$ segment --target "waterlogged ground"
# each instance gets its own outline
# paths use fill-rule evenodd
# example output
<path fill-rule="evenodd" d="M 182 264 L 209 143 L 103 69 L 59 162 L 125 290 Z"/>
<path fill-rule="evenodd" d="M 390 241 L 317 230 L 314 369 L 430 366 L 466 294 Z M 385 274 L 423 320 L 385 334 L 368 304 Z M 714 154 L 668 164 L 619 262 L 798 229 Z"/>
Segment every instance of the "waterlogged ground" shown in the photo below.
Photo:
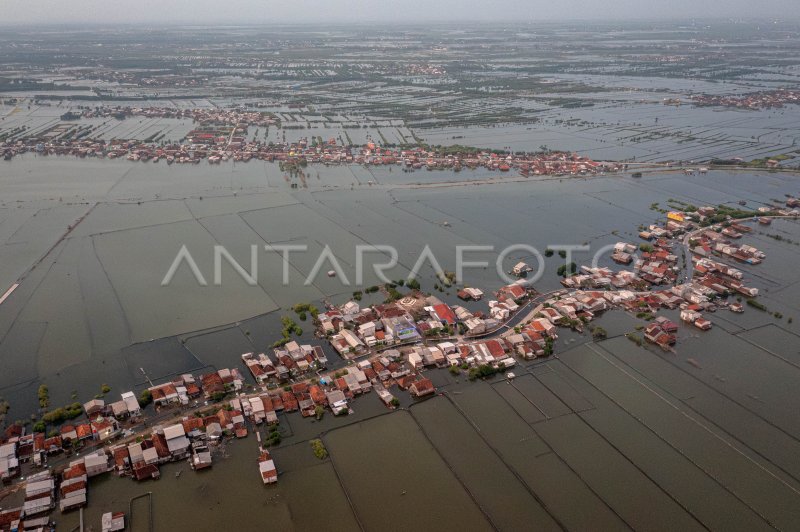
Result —
<path fill-rule="evenodd" d="M 516 367 L 512 383 L 501 377 L 475 383 L 440 369 L 429 372 L 441 394 L 389 413 L 373 393 L 356 401 L 351 416 L 312 421 L 295 414 L 281 417 L 282 444 L 272 451 L 280 472 L 278 486 L 262 487 L 256 471 L 255 438 L 228 443 L 209 471 L 194 473 L 184 463 L 164 466 L 161 480 L 142 483 L 110 477 L 92 481 L 85 522 L 96 525 L 103 511 L 133 511 L 133 530 L 146 530 L 150 514 L 147 498 L 130 503 L 131 498 L 151 491 L 155 529 L 226 527 L 234 514 L 238 530 L 288 529 L 373 530 L 523 530 L 792 530 L 800 515 L 800 433 L 795 414 L 800 404 L 790 389 L 800 378 L 800 365 L 767 349 L 796 352 L 797 338 L 778 321 L 735 336 L 718 327 L 704 334 L 681 324 L 675 354 L 638 346 L 621 336 L 642 322 L 622 312 L 611 312 L 600 319 L 610 338 L 595 344 L 586 334 L 564 333 L 557 343 L 557 357 Z M 331 456 L 323 461 L 315 458 L 307 441 L 321 435 Z M 59 525 L 70 531 L 77 523 L 77 513 L 58 517 Z"/>
<path fill-rule="evenodd" d="M 273 452 L 282 476 L 277 487 L 264 488 L 256 472 L 255 438 L 229 444 L 211 471 L 195 475 L 184 463 L 166 466 L 160 481 L 137 484 L 127 479 L 106 478 L 92 482 L 87 522 L 96 524 L 104 510 L 130 511 L 130 498 L 151 491 L 156 529 L 227 527 L 233 514 L 239 530 L 262 530 L 265 522 L 281 529 L 385 530 L 400 529 L 640 529 L 791 530 L 800 516 L 800 434 L 798 389 L 800 367 L 796 268 L 800 247 L 800 227 L 795 221 L 775 221 L 771 227 L 757 227 L 744 240 L 768 253 L 763 265 L 740 266 L 770 312 L 748 307 L 743 315 L 719 312 L 709 316 L 715 327 L 706 333 L 681 325 L 675 354 L 636 346 L 622 336 L 644 322 L 617 311 L 601 317 L 610 339 L 590 344 L 588 335 L 563 332 L 553 359 L 515 368 L 516 380 L 472 383 L 441 370 L 430 374 L 443 395 L 390 414 L 373 394 L 354 403 L 354 415 L 312 422 L 293 415 L 282 417 L 283 444 Z M 573 179 L 524 180 L 508 175 L 487 182 L 485 175 L 355 168 L 321 168 L 304 189 L 291 189 L 274 166 L 258 164 L 184 168 L 119 162 L 21 158 L 0 167 L 5 194 L 0 205 L 3 290 L 20 278 L 20 286 L 0 308 L 0 395 L 12 402 L 11 418 L 24 418 L 36 409 L 36 386 L 48 383 L 53 405 L 91 397 L 107 382 L 115 393 L 145 386 L 145 374 L 155 380 L 180 372 L 238 365 L 241 352 L 265 348 L 280 335 L 279 317 L 297 301 L 342 300 L 354 289 L 325 276 L 306 286 L 303 282 L 315 258 L 290 255 L 291 286 L 281 286 L 282 263 L 279 254 L 260 253 L 258 284 L 251 287 L 226 268 L 223 286 L 213 285 L 211 246 L 222 243 L 246 267 L 251 243 L 305 243 L 317 251 L 328 244 L 352 279 L 356 244 L 395 244 L 401 261 L 391 277 L 405 276 L 426 243 L 446 269 L 454 269 L 456 245 L 559 244 L 588 244 L 594 249 L 624 239 L 635 241 L 638 227 L 663 216 L 649 206 L 673 198 L 697 205 L 746 202 L 752 209 L 799 191 L 797 178 L 788 174 L 713 172 L 702 177 L 668 173 L 636 179 L 619 176 Z M 210 283 L 198 286 L 184 267 L 169 288 L 159 285 L 178 247 L 187 244 Z M 490 290 L 502 284 L 490 267 L 466 272 L 471 284 Z M 544 260 L 548 270 L 536 286 L 542 290 L 558 287 L 558 256 Z M 134 530 L 144 530 L 150 518 L 147 499 L 133 502 Z M 322 462 L 312 455 L 307 441 L 322 434 L 332 456 Z M 68 531 L 78 524 L 76 513 L 56 518 Z M 433 289 L 429 269 L 423 269 L 423 288 Z M 312 340 L 309 323 L 302 323 L 304 341 Z M 528 256 L 511 254 L 504 268 Z M 495 260 L 490 253 L 469 258 Z M 435 293 L 454 302 L 454 293 Z"/>
<path fill-rule="evenodd" d="M 314 167 L 308 171 L 307 188 L 291 189 L 277 165 L 262 163 L 187 166 L 38 157 L 31 155 L 0 165 L 0 180 L 4 193 L 0 205 L 0 290 L 20 281 L 19 287 L 0 307 L 0 360 L 9 371 L 0 376 L 0 395 L 11 402 L 11 419 L 26 418 L 36 407 L 36 385 L 48 383 L 53 405 L 91 397 L 106 382 L 118 393 L 167 376 L 209 366 L 226 367 L 238 364 L 241 352 L 263 349 L 280 336 L 279 316 L 298 301 L 345 300 L 356 287 L 357 245 L 393 245 L 398 253 L 398 265 L 387 273 L 393 279 L 407 276 L 427 244 L 443 268 L 455 271 L 458 246 L 494 246 L 494 251 L 467 251 L 466 260 L 488 260 L 490 267 L 466 269 L 466 282 L 490 291 L 503 284 L 493 265 L 501 249 L 514 244 L 530 244 L 543 251 L 549 244 L 588 244 L 593 251 L 622 239 L 635 240 L 639 227 L 663 216 L 649 205 L 675 198 L 695 205 L 746 202 L 753 208 L 798 192 L 797 178 L 789 174 L 712 172 L 700 177 L 667 172 L 636 179 L 620 176 L 536 179 L 485 172 L 404 172 L 398 168 Z M 747 237 L 768 253 L 771 268 L 747 268 L 771 310 L 789 316 L 795 309 L 794 262 L 800 247 L 788 241 L 796 230 L 795 222 L 778 222 Z M 251 246 L 256 246 L 256 284 L 251 286 L 226 263 L 218 286 L 214 278 L 214 245 L 222 245 L 248 271 L 251 267 Z M 161 284 L 182 245 L 190 252 L 208 285 L 202 286 L 184 263 L 166 287 Z M 331 263 L 319 264 L 317 277 L 306 281 L 327 245 L 346 274 L 332 278 L 325 275 Z M 284 266 L 280 251 L 264 251 L 264 245 L 303 245 L 309 251 L 289 253 L 288 286 L 281 282 Z M 536 286 L 542 291 L 557 287 L 558 255 L 545 259 L 546 272 Z M 370 265 L 387 261 L 387 254 L 366 252 L 363 287 L 378 282 Z M 770 322 L 770 317 L 726 317 L 731 332 Z M 527 251 L 514 251 L 500 265 L 506 272 L 519 259 L 536 261 Z M 421 265 L 423 288 L 433 289 L 430 264 Z M 591 253 L 577 253 L 576 261 L 590 262 Z M 303 323 L 304 339 L 311 340 L 311 325 Z M 453 291 L 436 295 L 455 302 Z"/>

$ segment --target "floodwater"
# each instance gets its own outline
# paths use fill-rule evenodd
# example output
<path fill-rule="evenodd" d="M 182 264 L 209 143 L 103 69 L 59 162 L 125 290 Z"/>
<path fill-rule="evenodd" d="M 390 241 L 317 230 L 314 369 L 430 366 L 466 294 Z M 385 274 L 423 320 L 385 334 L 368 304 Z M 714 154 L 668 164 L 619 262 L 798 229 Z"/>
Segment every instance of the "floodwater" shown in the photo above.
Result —
<path fill-rule="evenodd" d="M 795 221 L 778 221 L 742 239 L 768 253 L 763 265 L 741 267 L 773 314 L 749 308 L 742 316 L 717 311 L 708 333 L 682 326 L 674 355 L 639 347 L 621 336 L 642 322 L 616 311 L 600 319 L 610 339 L 594 344 L 587 335 L 563 332 L 552 360 L 517 366 L 515 381 L 471 382 L 440 370 L 430 374 L 443 395 L 390 414 L 373 394 L 355 401 L 353 415 L 314 422 L 292 415 L 281 418 L 284 442 L 273 452 L 281 474 L 277 487 L 263 487 L 257 475 L 255 438 L 229 443 L 210 472 L 194 473 L 184 463 L 164 467 L 161 480 L 142 483 L 108 477 L 90 483 L 88 522 L 97 523 L 103 510 L 129 511 L 129 498 L 151 491 L 156 530 L 226 528 L 261 531 L 265 525 L 281 529 L 479 529 L 726 530 L 795 529 L 800 515 L 799 349 L 797 274 L 800 228 Z M 663 217 L 649 205 L 672 198 L 697 205 L 746 202 L 753 209 L 800 191 L 797 177 L 783 173 L 713 172 L 699 177 L 666 172 L 637 179 L 619 176 L 519 180 L 509 175 L 487 184 L 482 173 L 405 172 L 383 168 L 336 167 L 312 169 L 307 188 L 292 189 L 273 164 L 178 167 L 138 163 L 22 157 L 0 166 L 3 197 L 0 203 L 0 292 L 21 278 L 20 286 L 0 307 L 0 395 L 11 402 L 10 419 L 23 419 L 36 410 L 36 386 L 48 383 L 53 405 L 89 399 L 107 382 L 111 395 L 145 386 L 145 376 L 157 381 L 179 372 L 240 365 L 240 353 L 268 347 L 280 334 L 279 317 L 298 301 L 343 300 L 355 289 L 325 275 L 305 285 L 317 255 L 290 255 L 290 286 L 281 286 L 282 260 L 277 252 L 259 252 L 258 281 L 253 287 L 225 268 L 223 286 L 213 285 L 213 244 L 223 245 L 247 269 L 251 244 L 305 244 L 317 252 L 328 244 L 349 278 L 354 279 L 355 246 L 368 243 L 396 245 L 400 261 L 389 277 L 405 277 L 426 243 L 445 269 L 455 269 L 456 245 L 530 244 L 541 250 L 552 244 L 589 244 L 593 250 L 620 240 L 635 241 L 639 226 Z M 161 287 L 162 278 L 184 243 L 210 282 L 200 287 L 186 267 L 180 270 L 173 286 Z M 467 283 L 490 291 L 503 284 L 492 267 L 466 270 Z M 536 287 L 543 291 L 557 287 L 558 255 L 545 259 L 546 271 Z M 322 434 L 332 457 L 316 460 L 306 441 Z M 149 517 L 146 498 L 134 502 L 134 530 L 142 530 Z M 77 523 L 76 513 L 56 518 L 67 531 Z M 421 284 L 430 291 L 435 281 L 425 265 Z M 310 323 L 299 322 L 306 342 L 313 341 Z M 520 251 L 507 257 L 505 269 L 527 255 Z M 496 253 L 475 253 L 468 258 L 494 260 Z M 589 262 L 591 253 L 576 253 L 575 261 Z M 453 289 L 435 295 L 455 302 Z"/>

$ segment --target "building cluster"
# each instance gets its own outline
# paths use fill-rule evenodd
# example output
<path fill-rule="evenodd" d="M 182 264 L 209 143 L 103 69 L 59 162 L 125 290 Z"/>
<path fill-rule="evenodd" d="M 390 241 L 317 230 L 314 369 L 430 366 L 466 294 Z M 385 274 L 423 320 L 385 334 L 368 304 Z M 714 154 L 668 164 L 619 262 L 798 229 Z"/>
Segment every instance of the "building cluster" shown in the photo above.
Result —
<path fill-rule="evenodd" d="M 739 96 L 733 95 L 700 95 L 692 96 L 691 100 L 695 105 L 702 106 L 721 106 L 752 110 L 776 108 L 781 108 L 785 105 L 794 104 L 800 104 L 800 91 L 796 90 L 782 89 L 777 90 L 755 92 Z"/>
<path fill-rule="evenodd" d="M 301 139 L 297 142 L 266 143 L 247 139 L 239 128 L 218 128 L 193 130 L 182 143 L 161 144 L 137 140 L 61 139 L 47 139 L 34 137 L 0 143 L 0 154 L 7 160 L 24 153 L 116 159 L 124 158 L 130 161 L 198 164 L 204 161 L 213 164 L 230 161 L 247 162 L 253 159 L 270 162 L 280 162 L 302 166 L 309 164 L 356 164 L 372 166 L 399 166 L 408 171 L 423 169 L 438 170 L 486 169 L 491 171 L 508 172 L 514 169 L 524 176 L 565 175 L 589 175 L 618 171 L 621 167 L 614 163 L 603 163 L 570 153 L 526 154 L 503 155 L 488 151 L 460 153 L 444 155 L 421 147 L 405 148 L 382 148 L 371 143 L 355 146 L 344 146 L 331 139 L 322 144 Z"/>
<path fill-rule="evenodd" d="M 432 296 L 409 296 L 396 301 L 362 308 L 356 301 L 349 301 L 337 307 L 333 307 L 318 315 L 318 333 L 328 338 L 333 348 L 344 358 L 356 358 L 388 348 L 417 343 L 425 339 L 458 337 L 475 338 L 495 332 L 519 311 L 520 307 L 533 293 L 521 283 L 516 283 L 499 288 L 495 299 L 488 302 L 488 310 L 472 312 L 461 305 L 451 306 Z M 471 287 L 458 292 L 462 299 L 480 299 L 483 295 L 482 291 Z"/>
<path fill-rule="evenodd" d="M 106 106 L 99 106 L 94 108 L 84 109 L 77 113 L 73 113 L 73 119 L 84 118 L 115 118 L 121 120 L 134 117 L 155 118 L 188 119 L 202 125 L 231 126 L 244 130 L 251 126 L 258 127 L 276 126 L 281 122 L 273 114 L 241 109 L 194 108 L 154 107 Z"/>
<path fill-rule="evenodd" d="M 731 242 L 730 239 L 736 239 L 741 237 L 741 233 L 730 228 L 726 228 L 719 231 L 711 230 L 705 230 L 695 234 L 690 240 L 694 253 L 702 257 L 708 257 L 714 255 L 718 255 L 728 257 L 740 262 L 750 264 L 760 264 L 765 257 L 763 252 L 752 246 L 744 244 L 739 245 Z"/>
<path fill-rule="evenodd" d="M 405 147 L 381 146 L 373 142 L 357 146 L 339 144 L 333 137 L 325 141 L 319 137 L 303 138 L 295 142 L 264 142 L 247 138 L 248 127 L 279 125 L 279 121 L 269 113 L 253 112 L 243 110 L 104 107 L 84 111 L 79 117 L 117 117 L 138 116 L 192 119 L 199 125 L 180 142 L 164 144 L 155 140 L 140 140 L 120 139 L 104 140 L 90 138 L 90 131 L 75 132 L 72 126 L 62 123 L 35 135 L 6 140 L 0 146 L 0 154 L 8 161 L 16 155 L 29 152 L 45 155 L 62 155 L 116 159 L 125 158 L 131 161 L 199 164 L 203 160 L 213 164 L 228 161 L 246 162 L 253 159 L 300 165 L 327 164 L 399 165 L 408 171 L 420 169 L 447 169 L 454 170 L 482 168 L 502 172 L 516 170 L 522 175 L 588 175 L 620 170 L 622 166 L 612 163 L 600 163 L 573 153 L 558 152 L 501 154 L 488 150 L 443 153 L 422 147 Z"/>
<path fill-rule="evenodd" d="M 242 355 L 242 359 L 256 382 L 260 384 L 271 382 L 285 383 L 290 379 L 297 379 L 314 372 L 323 369 L 327 366 L 328 360 L 321 346 L 300 345 L 295 341 L 291 341 L 275 349 L 272 356 L 266 353 L 246 353 Z"/>
<path fill-rule="evenodd" d="M 213 371 L 202 375 L 197 379 L 189 374 L 180 376 L 169 382 L 149 387 L 138 399 L 131 391 L 121 393 L 120 400 L 107 403 L 104 399 L 96 398 L 81 405 L 86 418 L 80 422 L 68 421 L 46 435 L 42 432 L 25 433 L 24 426 L 12 425 L 6 429 L 0 448 L 0 478 L 4 482 L 9 482 L 20 475 L 23 465 L 30 464 L 35 467 L 45 467 L 50 457 L 106 444 L 125 434 L 127 428 L 143 420 L 143 403 L 153 402 L 157 410 L 172 405 L 188 405 L 191 400 L 203 398 L 216 400 L 228 393 L 242 390 L 242 377 L 236 368 Z M 239 428 L 231 425 L 232 429 Z"/>
<path fill-rule="evenodd" d="M 62 425 L 58 433 L 47 438 L 41 433 L 24 434 L 23 428 L 15 426 L 16 434 L 7 433 L 0 448 L 1 462 L 7 475 L 2 479 L 7 482 L 19 475 L 23 464 L 29 463 L 36 468 L 46 467 L 49 456 L 90 449 L 83 455 L 78 454 L 54 476 L 48 469 L 25 478 L 26 499 L 23 507 L 0 513 L 0 530 L 29 530 L 28 524 L 33 522 L 45 525 L 49 522 L 48 514 L 57 507 L 62 513 L 84 507 L 88 502 L 89 479 L 111 471 L 138 480 L 157 479 L 160 475 L 160 466 L 168 462 L 187 461 L 192 469 L 201 470 L 212 466 L 212 449 L 227 437 L 243 438 L 248 435 L 248 424 L 277 423 L 276 412 L 284 410 L 281 398 L 268 395 L 249 397 L 241 395 L 208 407 L 203 414 L 199 412 L 152 426 L 148 434 L 140 434 L 134 438 L 134 430 L 123 431 L 123 424 L 143 419 L 141 405 L 131 392 L 122 393 L 121 400 L 107 405 L 102 400 L 94 399 L 83 405 L 88 421 L 82 423 Z M 206 373 L 195 382 L 194 376 L 185 375 L 171 382 L 149 388 L 147 392 L 156 406 L 186 405 L 189 399 L 204 396 L 209 399 L 228 392 L 241 391 L 241 377 L 235 369 Z M 123 530 L 124 516 L 114 512 L 103 517 L 103 530 Z M 266 474 L 260 464 L 259 469 L 265 482 L 277 480 Z M 13 528 L 19 522 L 25 523 L 23 528 Z"/>
<path fill-rule="evenodd" d="M 109 457 L 102 449 L 71 461 L 59 475 L 55 475 L 48 469 L 29 476 L 24 487 L 25 497 L 23 506 L 0 511 L 0 530 L 14 532 L 18 531 L 51 530 L 53 526 L 50 519 L 50 514 L 57 506 L 62 513 L 85 506 L 87 499 L 89 479 L 110 470 Z M 103 514 L 101 524 L 101 531 L 108 532 L 124 530 L 125 526 L 124 512 Z"/>
<path fill-rule="evenodd" d="M 744 284 L 742 271 L 724 261 L 728 259 L 747 264 L 758 264 L 766 258 L 763 252 L 750 245 L 732 243 L 753 231 L 744 219 L 735 219 L 729 210 L 711 207 L 699 207 L 687 206 L 687 211 L 671 211 L 664 222 L 653 224 L 638 234 L 646 242 L 638 247 L 625 242 L 615 244 L 611 258 L 618 264 L 634 266 L 631 270 L 614 271 L 610 268 L 582 266 L 577 273 L 561 280 L 571 295 L 586 294 L 606 302 L 607 307 L 614 307 L 629 311 L 650 321 L 644 331 L 644 339 L 665 349 L 669 349 L 675 344 L 677 324 L 657 314 L 661 309 L 680 309 L 680 320 L 703 330 L 709 330 L 713 325 L 703 314 L 723 308 L 735 312 L 743 312 L 742 303 L 728 300 L 731 295 L 752 299 L 758 296 L 758 289 Z M 683 281 L 679 278 L 682 271 L 672 247 L 677 244 L 683 245 L 690 264 L 691 276 Z M 800 213 L 789 209 L 797 206 L 799 202 L 790 196 L 785 209 L 779 206 L 765 207 L 760 214 L 795 215 Z M 766 223 L 771 218 L 754 214 L 751 220 Z"/>

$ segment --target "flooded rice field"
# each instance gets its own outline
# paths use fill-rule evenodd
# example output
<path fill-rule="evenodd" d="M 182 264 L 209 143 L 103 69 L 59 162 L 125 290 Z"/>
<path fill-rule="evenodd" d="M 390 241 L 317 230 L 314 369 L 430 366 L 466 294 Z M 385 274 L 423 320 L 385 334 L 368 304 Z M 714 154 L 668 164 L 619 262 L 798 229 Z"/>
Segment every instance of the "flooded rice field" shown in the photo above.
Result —
<path fill-rule="evenodd" d="M 631 331 L 637 319 L 615 311 L 600 320 L 611 332 L 608 340 L 593 343 L 587 335 L 566 335 L 558 341 L 556 358 L 516 368 L 517 378 L 471 382 L 442 370 L 432 370 L 440 395 L 390 413 L 371 394 L 353 403 L 355 412 L 345 418 L 326 416 L 317 423 L 293 414 L 281 416 L 282 444 L 272 451 L 281 473 L 277 486 L 263 487 L 255 470 L 255 439 L 229 442 L 216 456 L 213 469 L 195 474 L 184 463 L 164 466 L 161 480 L 142 483 L 110 477 L 93 482 L 86 522 L 96 522 L 103 511 L 133 509 L 133 530 L 144 530 L 151 513 L 145 499 L 129 499 L 152 491 L 152 511 L 156 530 L 193 526 L 223 526 L 235 514 L 238 530 L 260 530 L 267 521 L 282 529 L 401 530 L 414 526 L 430 529 L 704 530 L 792 530 L 798 517 L 800 429 L 795 425 L 798 404 L 786 387 L 798 381 L 798 367 L 763 349 L 716 328 L 701 337 L 681 327 L 678 351 L 673 354 L 635 345 L 615 331 Z M 308 440 L 321 434 L 330 456 L 322 461 L 313 456 Z M 77 514 L 65 514 L 58 523 L 68 531 L 77 524 Z M 795 337 L 770 347 L 797 350 Z M 780 338 L 791 333 L 774 324 Z M 686 363 L 693 356 L 700 365 Z"/>
<path fill-rule="evenodd" d="M 4 193 L 0 207 L 0 222 L 3 291 L 21 279 L 17 290 L 0 307 L 0 357 L 11 372 L 0 378 L 0 394 L 11 401 L 12 416 L 25 417 L 35 403 L 35 383 L 47 380 L 56 403 L 95 392 L 97 381 L 124 388 L 143 384 L 142 368 L 152 380 L 206 366 L 224 367 L 237 363 L 239 353 L 271 344 L 280 331 L 280 311 L 302 301 L 344 301 L 354 289 L 357 245 L 388 244 L 398 248 L 398 265 L 387 272 L 391 279 L 406 277 L 427 244 L 444 269 L 454 270 L 458 245 L 495 246 L 496 252 L 470 252 L 469 259 L 494 261 L 500 249 L 512 244 L 527 243 L 543 251 L 549 244 L 588 244 L 594 250 L 622 239 L 635 241 L 638 228 L 663 216 L 649 206 L 673 198 L 699 205 L 734 204 L 743 199 L 754 209 L 799 189 L 796 178 L 786 173 L 712 172 L 700 177 L 677 173 L 649 174 L 641 179 L 612 175 L 589 178 L 526 179 L 511 175 L 487 176 L 481 172 L 403 172 L 396 168 L 315 167 L 307 188 L 290 189 L 276 165 L 257 163 L 218 166 L 170 167 L 115 161 L 84 161 L 28 156 L 0 166 Z M 790 316 L 794 306 L 793 263 L 800 248 L 773 236 L 796 232 L 796 222 L 783 221 L 750 236 L 771 257 L 770 268 L 744 266 L 774 310 Z M 220 286 L 213 281 L 213 246 L 222 245 L 249 271 L 252 245 L 257 246 L 257 283 L 252 287 L 231 268 L 223 268 Z M 326 244 L 339 261 L 351 286 L 323 274 L 305 283 Z M 169 286 L 160 286 L 178 252 L 185 244 L 208 284 L 201 287 L 188 267 L 180 267 Z M 493 267 L 466 269 L 466 282 L 489 291 L 503 284 Z M 280 282 L 285 267 L 280 251 L 264 251 L 263 245 L 307 245 L 308 252 L 289 254 L 288 286 Z M 376 253 L 365 253 L 365 287 L 378 281 L 369 265 L 387 259 Z M 558 277 L 551 270 L 536 285 L 540 291 L 558 288 Z M 768 316 L 731 316 L 731 332 L 737 332 L 736 320 L 769 322 Z M 434 281 L 429 263 L 422 266 L 423 288 L 430 289 Z M 526 255 L 521 251 L 507 256 L 505 270 Z M 545 268 L 556 270 L 560 257 L 545 258 Z M 588 263 L 592 254 L 577 252 L 574 259 Z M 453 292 L 440 296 L 454 301 Z"/>
<path fill-rule="evenodd" d="M 163 467 L 161 480 L 142 483 L 108 477 L 92 483 L 86 522 L 97 523 L 104 510 L 133 512 L 133 530 L 147 530 L 151 500 L 130 498 L 152 491 L 152 518 L 157 530 L 230 527 L 233 518 L 238 530 L 261 530 L 266 521 L 279 529 L 398 530 L 414 526 L 446 530 L 471 529 L 733 530 L 794 529 L 800 516 L 800 429 L 796 388 L 800 378 L 798 327 L 786 318 L 800 315 L 795 293 L 800 230 L 796 221 L 775 221 L 771 227 L 758 227 L 746 238 L 769 257 L 760 266 L 742 266 L 771 312 L 715 313 L 711 332 L 681 326 L 675 354 L 638 346 L 622 336 L 642 321 L 616 311 L 600 318 L 610 338 L 592 343 L 590 335 L 565 332 L 557 342 L 555 358 L 516 367 L 517 379 L 471 382 L 437 369 L 431 375 L 442 395 L 389 413 L 372 394 L 353 403 L 354 415 L 312 422 L 295 414 L 280 417 L 284 441 L 273 452 L 281 476 L 276 487 L 263 487 L 257 475 L 255 438 L 228 443 L 210 471 L 195 473 L 182 463 Z M 185 169 L 106 161 L 35 160 L 29 156 L 0 167 L 5 194 L 0 205 L 4 289 L 21 278 L 20 286 L 0 307 L 0 359 L 6 371 L 0 377 L 0 394 L 11 402 L 11 417 L 23 418 L 36 409 L 36 386 L 45 381 L 56 404 L 95 394 L 101 381 L 116 391 L 145 387 L 145 375 L 155 381 L 182 372 L 240 364 L 239 354 L 271 344 L 280 334 L 280 314 L 298 301 L 345 300 L 353 289 L 328 276 L 303 285 L 315 259 L 290 255 L 291 286 L 281 286 L 282 260 L 277 252 L 259 254 L 259 281 L 252 287 L 226 269 L 223 286 L 199 286 L 187 270 L 179 272 L 172 287 L 159 285 L 178 248 L 185 244 L 210 280 L 212 245 L 221 244 L 246 266 L 250 244 L 303 243 L 316 251 L 328 244 L 351 277 L 355 245 L 388 243 L 398 247 L 399 264 L 390 277 L 405 277 L 424 244 L 429 244 L 444 268 L 455 268 L 455 245 L 564 244 L 589 244 L 593 250 L 622 239 L 635 241 L 639 226 L 664 216 L 650 207 L 671 198 L 699 205 L 735 204 L 743 200 L 754 209 L 800 190 L 796 176 L 783 173 L 713 171 L 701 177 L 666 171 L 636 179 L 620 175 L 541 179 L 362 168 L 324 168 L 302 189 L 290 189 L 277 168 L 262 163 Z M 503 284 L 492 270 L 467 271 L 468 283 L 490 291 Z M 558 287 L 558 256 L 545 259 L 548 270 L 536 286 L 542 291 Z M 314 457 L 307 440 L 322 436 L 331 456 L 323 461 Z M 60 530 L 77 527 L 76 513 L 58 517 Z M 423 288 L 430 289 L 435 279 L 423 268 Z M 576 254 L 576 261 L 588 262 L 590 254 Z M 454 302 L 454 293 L 441 293 L 443 299 Z M 301 339 L 312 340 L 309 324 Z"/>

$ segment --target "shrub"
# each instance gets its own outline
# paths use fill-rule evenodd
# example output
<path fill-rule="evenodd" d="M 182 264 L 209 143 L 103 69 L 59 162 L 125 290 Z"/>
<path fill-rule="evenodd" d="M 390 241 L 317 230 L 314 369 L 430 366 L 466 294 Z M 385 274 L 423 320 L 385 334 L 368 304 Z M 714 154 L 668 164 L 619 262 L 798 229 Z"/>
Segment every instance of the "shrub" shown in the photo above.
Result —
<path fill-rule="evenodd" d="M 141 407 L 144 408 L 149 405 L 152 401 L 152 395 L 150 391 L 146 389 L 142 391 L 139 397 L 138 401 Z"/>
<path fill-rule="evenodd" d="M 312 448 L 313 453 L 318 459 L 323 460 L 328 457 L 328 452 L 324 444 L 321 439 L 314 439 L 309 441 Z"/>
<path fill-rule="evenodd" d="M 38 395 L 39 403 L 41 408 L 47 408 L 49 405 L 49 390 L 46 384 L 41 384 L 38 389 Z"/>

